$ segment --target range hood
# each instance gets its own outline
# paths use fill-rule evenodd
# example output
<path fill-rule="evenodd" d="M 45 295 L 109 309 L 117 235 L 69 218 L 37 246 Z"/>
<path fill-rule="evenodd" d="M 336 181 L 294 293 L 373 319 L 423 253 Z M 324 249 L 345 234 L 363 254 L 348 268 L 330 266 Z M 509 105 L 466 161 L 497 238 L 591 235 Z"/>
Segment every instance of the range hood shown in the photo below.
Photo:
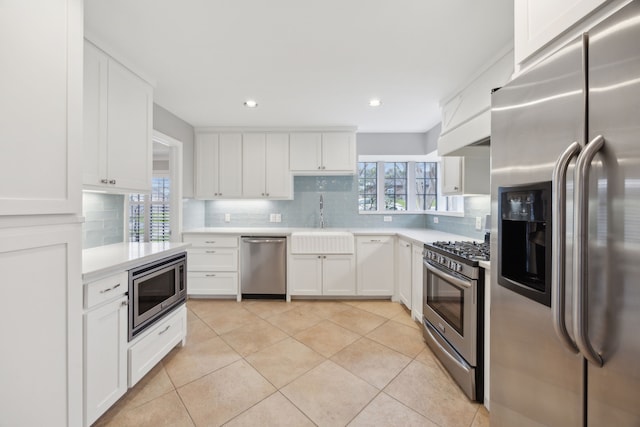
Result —
<path fill-rule="evenodd" d="M 510 79 L 514 69 L 513 62 L 513 49 L 509 48 L 504 50 L 496 57 L 469 83 L 453 96 L 441 102 L 442 118 L 442 128 L 438 144 L 438 156 L 489 156 L 489 150 L 491 123 L 491 92 L 494 88 L 501 87 Z"/>

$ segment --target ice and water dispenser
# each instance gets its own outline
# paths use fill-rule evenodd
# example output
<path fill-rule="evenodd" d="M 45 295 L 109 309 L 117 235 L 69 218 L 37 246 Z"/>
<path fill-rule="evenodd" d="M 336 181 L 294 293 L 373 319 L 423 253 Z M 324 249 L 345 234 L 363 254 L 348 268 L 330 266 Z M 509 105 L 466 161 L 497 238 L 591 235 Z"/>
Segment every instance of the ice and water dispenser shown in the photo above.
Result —
<path fill-rule="evenodd" d="M 499 259 L 498 284 L 547 306 L 551 306 L 551 285 L 550 281 L 551 273 L 551 181 L 512 187 L 499 187 L 498 255 Z"/>

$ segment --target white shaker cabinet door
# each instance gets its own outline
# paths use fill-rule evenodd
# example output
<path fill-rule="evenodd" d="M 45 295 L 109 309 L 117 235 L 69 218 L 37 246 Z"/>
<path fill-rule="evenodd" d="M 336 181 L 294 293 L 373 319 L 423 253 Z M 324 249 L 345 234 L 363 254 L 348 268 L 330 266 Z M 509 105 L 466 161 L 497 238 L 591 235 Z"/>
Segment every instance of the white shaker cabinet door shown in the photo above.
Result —
<path fill-rule="evenodd" d="M 77 0 L 38 0 L 30 1 L 9 0 L 1 2 L 0 23 L 0 55 L 2 59 L 0 89 L 0 215 L 59 214 L 79 214 L 81 210 L 82 112 L 82 2 Z"/>
<path fill-rule="evenodd" d="M 288 286 L 290 295 L 322 295 L 322 260 L 321 255 L 294 255 L 289 257 L 289 275 Z"/>
<path fill-rule="evenodd" d="M 343 255 L 323 255 L 323 272 L 322 276 L 323 282 L 323 295 L 340 295 L 351 296 L 355 295 L 356 285 L 356 272 L 354 256 L 349 254 Z"/>
<path fill-rule="evenodd" d="M 152 124 L 152 89 L 148 84 L 117 62 L 110 59 L 108 69 L 108 107 L 107 111 L 108 119 L 107 129 L 108 141 L 107 161 L 108 177 L 110 184 L 120 189 L 145 192 L 151 190 L 152 162 L 152 144 L 151 140 Z"/>
<path fill-rule="evenodd" d="M 219 156 L 217 166 L 219 170 L 219 180 L 218 197 L 227 198 L 238 198 L 242 196 L 242 135 L 238 133 L 228 134 L 222 133 L 219 137 Z M 215 167 L 215 165 L 209 165 L 209 167 Z"/>
<path fill-rule="evenodd" d="M 332 132 L 332 133 L 322 133 L 322 170 L 337 172 L 355 173 L 356 167 L 356 163 L 355 158 L 356 154 L 355 143 L 355 135 L 350 132 Z"/>
<path fill-rule="evenodd" d="M 265 183 L 266 165 L 266 135 L 263 133 L 245 133 L 242 137 L 242 195 L 246 198 L 262 198 L 266 197 L 266 187 Z"/>
<path fill-rule="evenodd" d="M 290 134 L 290 170 L 293 172 L 316 172 L 321 170 L 322 154 L 322 136 L 320 133 L 299 132 Z"/>
<path fill-rule="evenodd" d="M 293 199 L 293 191 L 292 176 L 289 170 L 289 135 L 282 133 L 266 134 L 265 173 L 266 196 L 270 198 L 287 199 Z"/>
<path fill-rule="evenodd" d="M 410 310 L 412 309 L 412 282 L 411 278 L 412 258 L 412 244 L 399 238 L 398 243 L 397 263 L 398 269 L 398 292 L 400 301 Z"/>
<path fill-rule="evenodd" d="M 195 197 L 199 199 L 212 199 L 218 195 L 219 180 L 218 179 L 218 158 L 219 134 L 197 134 L 195 142 Z"/>
<path fill-rule="evenodd" d="M 127 390 L 127 348 L 128 318 L 127 297 L 125 296 L 85 313 L 85 425 L 89 426 L 120 398 Z"/>

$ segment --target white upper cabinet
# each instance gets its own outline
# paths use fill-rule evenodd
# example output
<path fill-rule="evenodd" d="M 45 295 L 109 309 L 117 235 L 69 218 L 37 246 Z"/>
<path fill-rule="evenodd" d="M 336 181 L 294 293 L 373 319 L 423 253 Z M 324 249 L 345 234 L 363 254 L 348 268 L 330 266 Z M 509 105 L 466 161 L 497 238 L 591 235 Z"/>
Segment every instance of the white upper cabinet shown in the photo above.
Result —
<path fill-rule="evenodd" d="M 199 199 L 238 198 L 242 196 L 242 135 L 238 133 L 202 133 L 196 135 L 195 152 L 195 163 L 196 167 L 195 180 L 195 197 Z"/>
<path fill-rule="evenodd" d="M 615 4 L 622 4 L 622 1 L 594 0 L 516 0 L 514 4 L 514 38 L 515 64 L 521 64 L 552 41 L 606 3 Z M 584 30 L 577 29 L 570 35 L 571 39 Z"/>
<path fill-rule="evenodd" d="M 448 156 L 441 159 L 442 195 L 486 194 L 490 194 L 490 159 L 484 156 L 476 157 L 469 156 L 465 157 L 454 157 Z"/>
<path fill-rule="evenodd" d="M 153 96 L 151 86 L 146 82 L 89 42 L 85 41 L 84 72 L 84 165 L 83 183 L 85 187 L 117 192 L 148 192 L 151 188 L 152 160 L 152 110 Z"/>
<path fill-rule="evenodd" d="M 0 16 L 1 39 L 0 46 L 1 67 L 0 94 L 0 215 L 80 214 L 81 210 L 82 98 L 82 2 L 73 0 L 41 1 L 15 1 L 2 1 Z"/>
<path fill-rule="evenodd" d="M 344 175 L 355 174 L 356 168 L 356 147 L 355 136 L 353 132 L 296 132 L 290 134 L 290 168 L 292 173 L 302 175 Z"/>
<path fill-rule="evenodd" d="M 243 160 L 242 196 L 246 198 L 266 198 L 289 199 L 293 198 L 292 187 L 292 176 L 288 169 L 289 157 L 289 135 L 281 133 L 274 134 L 270 133 L 244 133 L 242 142 L 243 150 L 242 156 Z"/>

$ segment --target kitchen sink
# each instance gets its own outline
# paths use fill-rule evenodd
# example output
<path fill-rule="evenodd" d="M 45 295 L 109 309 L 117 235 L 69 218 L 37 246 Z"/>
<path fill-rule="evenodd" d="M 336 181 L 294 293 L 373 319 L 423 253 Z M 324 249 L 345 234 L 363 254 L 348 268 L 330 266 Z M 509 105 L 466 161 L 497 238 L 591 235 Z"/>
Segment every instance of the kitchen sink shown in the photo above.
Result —
<path fill-rule="evenodd" d="M 299 232 L 295 232 L 291 234 L 291 254 L 350 254 L 354 253 L 354 238 L 352 233 L 341 231 L 303 231 Z"/>

